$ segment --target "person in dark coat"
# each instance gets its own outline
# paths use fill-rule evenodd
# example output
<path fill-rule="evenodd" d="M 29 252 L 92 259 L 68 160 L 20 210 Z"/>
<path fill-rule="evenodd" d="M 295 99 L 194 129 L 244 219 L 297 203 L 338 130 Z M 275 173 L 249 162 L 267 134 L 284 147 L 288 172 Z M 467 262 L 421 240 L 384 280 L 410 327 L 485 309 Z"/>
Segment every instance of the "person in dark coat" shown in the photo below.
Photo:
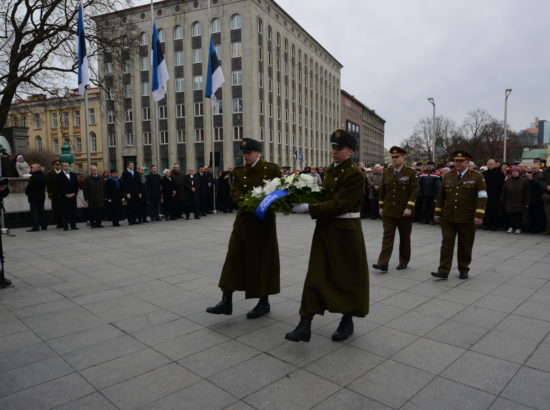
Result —
<path fill-rule="evenodd" d="M 220 210 L 226 213 L 233 211 L 234 207 L 230 194 L 230 185 L 232 178 L 232 174 L 233 168 L 229 167 L 227 170 L 222 172 L 218 178 L 218 184 L 217 182 L 218 189 L 217 193 L 219 198 L 217 198 Z"/>
<path fill-rule="evenodd" d="M 62 228 L 63 226 L 60 213 L 60 202 L 57 184 L 57 176 L 61 171 L 61 161 L 57 160 L 52 161 L 53 169 L 47 173 L 46 178 L 46 184 L 48 196 L 51 202 L 51 209 L 53 218 L 57 228 Z"/>
<path fill-rule="evenodd" d="M 370 216 L 372 220 L 379 218 L 379 195 L 381 187 L 383 183 L 383 169 L 381 165 L 377 164 L 373 168 L 373 173 L 367 177 L 368 199 L 370 203 Z"/>
<path fill-rule="evenodd" d="M 354 328 L 352 316 L 365 317 L 369 311 L 369 274 L 365 244 L 360 216 L 360 211 L 365 193 L 364 173 L 353 163 L 352 156 L 357 147 L 357 141 L 352 135 L 342 130 L 337 130 L 331 136 L 333 164 L 326 168 L 323 184 L 323 199 L 317 204 L 296 204 L 291 211 L 298 213 L 309 213 L 316 222 L 315 230 L 313 236 L 307 274 L 304 285 L 299 313 L 301 320 L 295 329 L 284 336 L 288 340 L 309 342 L 311 335 L 311 322 L 315 314 L 323 315 L 325 311 L 343 314 L 340 323 L 331 338 L 335 341 L 343 341 L 353 334 Z"/>
<path fill-rule="evenodd" d="M 183 210 L 185 214 L 187 220 L 189 220 L 191 211 L 192 213 L 193 211 L 195 219 L 200 219 L 200 198 L 199 194 L 200 186 L 200 182 L 195 173 L 193 168 L 189 168 L 188 173 L 183 178 L 184 193 L 184 197 Z"/>
<path fill-rule="evenodd" d="M 140 187 L 141 183 L 140 176 L 134 168 L 135 167 L 134 163 L 130 161 L 127 166 L 127 168 L 123 173 L 121 178 L 123 195 L 127 201 L 127 217 L 129 225 L 139 224 L 138 217 L 139 198 L 142 196 Z"/>
<path fill-rule="evenodd" d="M 435 225 L 434 218 L 434 212 L 435 202 L 437 198 L 441 178 L 434 169 L 436 164 L 432 161 L 428 161 L 426 165 L 426 170 L 419 175 L 419 188 L 422 199 L 422 209 L 423 223 Z"/>
<path fill-rule="evenodd" d="M 121 218 L 122 210 L 122 201 L 123 195 L 122 191 L 121 182 L 118 176 L 116 169 L 110 169 L 110 176 L 105 183 L 105 190 L 106 202 L 110 220 L 112 221 L 113 226 L 117 227 L 121 225 L 119 222 Z"/>
<path fill-rule="evenodd" d="M 528 207 L 529 200 L 528 185 L 528 180 L 521 176 L 521 171 L 519 167 L 513 167 L 511 171 L 511 177 L 506 180 L 501 193 L 500 200 L 506 212 L 507 220 L 509 225 L 508 229 L 508 233 L 521 233 L 523 214 Z"/>
<path fill-rule="evenodd" d="M 206 210 L 207 214 L 212 214 L 215 209 L 214 199 L 215 193 L 216 183 L 216 179 L 214 178 L 213 169 L 210 165 L 209 167 L 205 167 L 206 177 L 208 189 L 207 194 L 206 206 Z"/>
<path fill-rule="evenodd" d="M 493 159 L 487 160 L 487 171 L 482 172 L 486 183 L 488 199 L 487 200 L 486 211 L 484 219 L 484 226 L 492 231 L 496 231 L 499 226 L 499 201 L 505 180 L 505 176 L 500 168 L 496 167 L 496 163 Z"/>
<path fill-rule="evenodd" d="M 139 187 L 138 204 L 137 221 L 140 223 L 148 223 L 147 217 L 149 213 L 148 189 L 147 185 L 147 181 L 145 173 L 145 169 L 143 166 L 139 166 L 137 171 L 138 171 L 139 180 L 140 182 L 138 186 Z"/>
<path fill-rule="evenodd" d="M 25 191 L 30 205 L 30 210 L 32 222 L 32 228 L 27 232 L 39 231 L 40 229 L 45 230 L 47 229 L 47 225 L 44 208 L 46 183 L 46 178 L 41 168 L 40 164 L 33 164 L 31 167 L 31 176 Z"/>
<path fill-rule="evenodd" d="M 162 211 L 165 220 L 173 220 L 178 219 L 177 208 L 177 193 L 173 181 L 171 177 L 171 171 L 168 169 L 164 169 L 164 174 L 160 181 L 161 189 L 161 195 Z"/>
<path fill-rule="evenodd" d="M 176 195 L 174 198 L 174 211 L 178 218 L 182 217 L 182 213 L 184 209 L 185 205 L 185 200 L 184 175 L 180 168 L 179 164 L 175 163 L 174 162 L 171 173 L 171 178 L 173 183 L 176 190 Z"/>
<path fill-rule="evenodd" d="M 102 176 L 98 175 L 98 168 L 93 164 L 90 168 L 90 175 L 85 178 L 83 193 L 88 206 L 88 220 L 89 218 L 91 228 L 103 228 L 102 223 L 104 215 L 105 199 L 105 184 Z"/>
<path fill-rule="evenodd" d="M 248 320 L 258 318 L 270 312 L 269 295 L 280 293 L 280 266 L 275 214 L 268 210 L 264 221 L 257 217 L 254 212 L 239 210 L 235 220 L 229 241 L 227 254 L 220 277 L 219 286 L 222 291 L 222 299 L 217 305 L 206 308 L 207 313 L 232 315 L 232 296 L 234 291 L 245 291 L 245 299 L 254 298 L 259 298 L 259 302 L 247 315 Z M 231 186 L 231 194 L 236 205 L 242 203 L 246 194 L 256 187 L 263 185 L 263 181 L 283 177 L 279 165 L 261 160 L 261 143 L 249 138 L 244 138 L 241 142 L 240 147 L 246 165 L 235 168 L 234 173 L 234 179 Z"/>
<path fill-rule="evenodd" d="M 57 179 L 58 195 L 60 199 L 60 211 L 63 227 L 65 231 L 68 231 L 69 225 L 74 230 L 80 229 L 76 226 L 77 198 L 79 187 L 79 183 L 77 175 L 73 172 L 69 172 L 69 164 L 63 161 L 62 166 L 62 170 L 56 177 Z"/>
<path fill-rule="evenodd" d="M 543 192 L 542 199 L 543 203 L 544 211 L 546 222 L 546 228 L 544 232 L 541 232 L 541 235 L 550 235 L 550 167 L 546 167 L 541 174 L 539 180 L 541 188 L 542 186 Z"/>
<path fill-rule="evenodd" d="M 199 202 L 200 216 L 206 216 L 208 211 L 208 207 L 209 191 L 211 187 L 212 183 L 211 179 L 208 175 L 204 166 L 201 166 L 198 173 L 195 176 L 198 183 Z"/>
<path fill-rule="evenodd" d="M 157 170 L 156 164 L 151 166 L 151 171 L 146 177 L 146 187 L 147 199 L 149 206 L 149 215 L 152 221 L 160 221 L 160 211 L 161 185 L 161 177 Z"/>
<path fill-rule="evenodd" d="M 528 183 L 529 198 L 528 211 L 529 231 L 533 234 L 538 234 L 544 231 L 545 227 L 545 221 L 542 197 L 543 191 L 540 182 L 541 173 L 539 167 L 536 165 L 529 165 L 526 170 L 526 176 Z"/>

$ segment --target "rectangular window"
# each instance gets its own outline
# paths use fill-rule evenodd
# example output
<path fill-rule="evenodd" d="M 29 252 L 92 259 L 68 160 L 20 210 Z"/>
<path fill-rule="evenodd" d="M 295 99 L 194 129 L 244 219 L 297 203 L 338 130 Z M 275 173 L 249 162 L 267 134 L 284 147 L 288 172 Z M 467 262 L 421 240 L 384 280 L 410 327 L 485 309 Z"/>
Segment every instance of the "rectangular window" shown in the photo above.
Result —
<path fill-rule="evenodd" d="M 152 145 L 151 133 L 149 132 L 144 132 L 143 135 L 143 145 Z"/>
<path fill-rule="evenodd" d="M 282 131 L 278 130 L 278 144 L 281 144 L 282 142 L 281 132 Z"/>
<path fill-rule="evenodd" d="M 124 97 L 127 98 L 131 98 L 132 96 L 132 91 L 131 84 L 128 84 L 124 85 Z"/>
<path fill-rule="evenodd" d="M 140 58 L 140 71 L 148 71 L 149 67 L 149 57 L 147 56 L 143 56 L 141 57 Z"/>
<path fill-rule="evenodd" d="M 264 104 L 263 100 L 259 100 L 259 111 L 260 115 L 263 115 L 264 113 Z"/>
<path fill-rule="evenodd" d="M 195 129 L 195 142 L 203 142 L 204 140 L 203 129 Z"/>
<path fill-rule="evenodd" d="M 192 60 L 193 64 L 202 62 L 202 49 L 193 49 L 192 54 Z"/>
<path fill-rule="evenodd" d="M 133 133 L 131 132 L 127 132 L 125 135 L 126 139 L 125 137 L 126 146 L 133 146 L 134 144 L 133 137 Z"/>
<path fill-rule="evenodd" d="M 221 100 L 217 100 L 217 104 L 213 105 L 212 109 L 214 115 L 218 115 L 223 114 L 223 101 Z"/>
<path fill-rule="evenodd" d="M 36 113 L 35 113 L 33 117 L 34 129 L 40 129 L 41 127 L 41 118 L 40 114 Z"/>
<path fill-rule="evenodd" d="M 149 121 L 150 119 L 150 108 L 148 107 L 143 107 L 142 110 L 142 121 Z"/>
<path fill-rule="evenodd" d="M 166 105 L 163 105 L 159 106 L 159 119 L 167 119 L 167 109 Z"/>
<path fill-rule="evenodd" d="M 69 125 L 69 112 L 64 111 L 64 112 L 61 113 L 61 121 L 62 127 L 68 127 Z"/>
<path fill-rule="evenodd" d="M 243 107 L 242 98 L 234 98 L 233 101 L 233 113 L 242 113 Z"/>
<path fill-rule="evenodd" d="M 198 102 L 194 103 L 194 116 L 203 116 L 203 103 L 201 102 Z"/>
<path fill-rule="evenodd" d="M 268 66 L 270 66 L 271 68 L 272 64 L 272 52 L 270 51 L 268 51 Z"/>
<path fill-rule="evenodd" d="M 272 103 L 269 103 L 269 117 L 272 118 L 273 116 L 273 107 Z"/>
<path fill-rule="evenodd" d="M 263 48 L 260 44 L 258 47 L 258 57 L 259 61 L 263 61 Z"/>
<path fill-rule="evenodd" d="M 231 57 L 234 58 L 242 57 L 242 43 L 240 42 L 236 42 L 231 44 Z"/>
<path fill-rule="evenodd" d="M 264 128 L 262 127 L 260 127 L 260 141 L 264 141 L 265 136 L 264 133 Z"/>
<path fill-rule="evenodd" d="M 125 60 L 122 65 L 122 70 L 123 74 L 127 74 L 130 73 L 130 60 Z"/>
<path fill-rule="evenodd" d="M 214 141 L 223 141 L 223 128 L 221 127 L 218 127 L 214 128 Z"/>
<path fill-rule="evenodd" d="M 54 154 L 59 152 L 59 142 L 57 138 L 53 139 L 52 140 L 52 146 Z"/>
<path fill-rule="evenodd" d="M 263 79 L 264 79 L 263 73 L 259 73 L 259 88 L 263 88 L 263 83 L 264 83 Z"/>
<path fill-rule="evenodd" d="M 56 112 L 52 112 L 51 115 L 51 119 L 50 117 L 51 123 L 51 128 L 56 128 L 58 127 L 58 123 L 57 114 Z"/>
<path fill-rule="evenodd" d="M 111 62 L 107 62 L 105 66 L 106 74 L 108 75 L 112 74 L 112 64 Z"/>
<path fill-rule="evenodd" d="M 80 137 L 79 137 L 75 139 L 75 152 L 79 153 L 82 152 L 82 141 Z"/>
<path fill-rule="evenodd" d="M 148 96 L 149 94 L 149 83 L 147 82 L 142 82 L 141 85 L 141 96 Z"/>
<path fill-rule="evenodd" d="M 203 79 L 202 75 L 197 75 L 199 76 L 193 76 L 193 90 L 202 90 L 202 84 Z"/>
<path fill-rule="evenodd" d="M 234 141 L 238 141 L 242 140 L 243 136 L 243 127 L 233 127 L 233 139 Z"/>
<path fill-rule="evenodd" d="M 242 71 L 233 71 L 232 74 L 232 85 L 235 86 L 242 85 Z"/>
<path fill-rule="evenodd" d="M 185 130 L 183 129 L 178 129 L 177 132 L 177 142 L 178 144 L 185 143 Z"/>
<path fill-rule="evenodd" d="M 96 134 L 92 132 L 91 134 L 90 132 L 90 152 L 97 152 L 97 139 Z"/>
<path fill-rule="evenodd" d="M 176 107 L 176 118 L 183 118 L 185 117 L 185 113 L 184 104 L 177 104 Z"/>
<path fill-rule="evenodd" d="M 178 77 L 174 79 L 175 83 L 175 92 L 184 92 L 184 78 L 182 77 Z"/>
<path fill-rule="evenodd" d="M 109 147 L 116 147 L 116 135 L 114 133 L 110 133 L 112 134 L 109 134 L 108 139 Z"/>
<path fill-rule="evenodd" d="M 74 126 L 80 126 L 80 112 L 79 110 L 75 110 L 74 112 L 73 110 L 73 118 Z"/>
<path fill-rule="evenodd" d="M 108 118 L 107 120 L 108 124 L 113 124 L 115 121 L 114 115 L 114 111 L 113 110 L 109 110 L 108 113 Z"/>
<path fill-rule="evenodd" d="M 221 65 L 222 55 L 221 53 L 222 49 L 220 44 L 219 44 L 217 45 L 215 45 L 216 54 Z"/>
<path fill-rule="evenodd" d="M 106 94 L 107 92 L 107 99 L 109 100 L 113 100 L 114 98 L 114 96 L 112 88 L 108 88 Z"/>
<path fill-rule="evenodd" d="M 132 109 L 127 109 L 125 112 L 125 121 L 128 122 L 132 122 Z"/>
<path fill-rule="evenodd" d="M 160 144 L 163 145 L 167 145 L 168 143 L 168 131 L 161 131 L 160 134 Z"/>
<path fill-rule="evenodd" d="M 270 129 L 269 132 L 269 142 L 272 143 L 273 143 L 273 129 Z"/>
<path fill-rule="evenodd" d="M 184 56 L 183 51 L 176 51 L 174 54 L 174 62 L 175 66 L 183 66 L 184 64 Z"/>

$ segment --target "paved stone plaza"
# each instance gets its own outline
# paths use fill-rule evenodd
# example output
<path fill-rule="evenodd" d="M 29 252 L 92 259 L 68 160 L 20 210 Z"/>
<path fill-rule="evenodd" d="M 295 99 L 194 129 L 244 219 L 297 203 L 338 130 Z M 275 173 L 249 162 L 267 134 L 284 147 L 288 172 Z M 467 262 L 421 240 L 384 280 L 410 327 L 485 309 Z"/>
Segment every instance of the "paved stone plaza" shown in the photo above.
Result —
<path fill-rule="evenodd" d="M 428 272 L 437 269 L 441 232 L 437 226 L 413 225 L 413 258 L 407 271 L 396 271 L 397 257 L 393 257 L 389 274 L 371 273 L 371 313 L 364 319 L 355 319 L 355 334 L 343 344 L 329 340 L 340 319 L 336 313 L 314 318 L 311 343 L 291 343 L 283 336 L 295 326 L 314 224 L 308 216 L 295 215 L 278 218 L 282 292 L 271 298 L 272 314 L 256 320 L 247 320 L 244 314 L 256 304 L 237 293 L 233 317 L 205 314 L 205 308 L 217 302 L 220 296 L 217 284 L 234 215 L 217 215 L 201 219 L 92 230 L 81 224 L 81 230 L 64 232 L 50 228 L 47 232 L 28 233 L 21 229 L 11 231 L 17 237 L 3 237 L 7 271 L 17 287 L 0 291 L 0 409 L 12 409 L 214 409 L 499 409 L 550 409 L 550 239 L 546 237 L 480 231 L 477 235 L 470 281 L 459 281 L 455 270 L 447 282 L 433 281 Z M 369 263 L 376 262 L 382 235 L 381 221 L 364 221 Z"/>

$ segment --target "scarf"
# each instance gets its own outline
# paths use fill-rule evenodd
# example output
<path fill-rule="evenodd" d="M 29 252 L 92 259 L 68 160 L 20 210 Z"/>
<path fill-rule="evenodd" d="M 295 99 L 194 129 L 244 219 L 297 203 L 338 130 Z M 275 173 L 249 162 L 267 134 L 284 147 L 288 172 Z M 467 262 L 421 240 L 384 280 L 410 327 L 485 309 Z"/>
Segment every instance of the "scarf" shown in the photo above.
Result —
<path fill-rule="evenodd" d="M 120 183 L 118 178 L 115 178 L 111 176 L 109 176 L 109 180 L 110 180 L 114 181 L 117 189 L 120 189 Z"/>

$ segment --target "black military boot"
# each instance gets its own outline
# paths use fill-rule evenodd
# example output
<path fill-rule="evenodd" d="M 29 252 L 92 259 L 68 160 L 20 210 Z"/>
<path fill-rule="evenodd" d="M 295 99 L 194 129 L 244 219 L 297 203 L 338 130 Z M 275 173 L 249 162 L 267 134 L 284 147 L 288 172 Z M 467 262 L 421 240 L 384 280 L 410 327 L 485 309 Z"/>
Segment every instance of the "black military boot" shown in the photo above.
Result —
<path fill-rule="evenodd" d="M 437 271 L 439 272 L 431 272 L 431 274 L 433 277 L 445 280 L 448 279 L 448 273 L 444 273 Z"/>
<path fill-rule="evenodd" d="M 249 319 L 253 319 L 258 318 L 270 312 L 270 305 L 268 300 L 268 296 L 263 296 L 265 297 L 260 298 L 258 303 L 252 310 L 247 313 L 247 318 Z"/>
<path fill-rule="evenodd" d="M 353 334 L 354 329 L 354 325 L 352 320 L 352 316 L 344 314 L 341 320 L 337 329 L 332 336 L 332 341 L 342 341 L 346 339 Z"/>
<path fill-rule="evenodd" d="M 373 264 L 372 267 L 379 270 L 384 273 L 388 272 L 388 267 L 387 265 L 377 264 Z"/>
<path fill-rule="evenodd" d="M 285 334 L 285 339 L 296 342 L 302 341 L 309 342 L 311 337 L 311 324 L 312 320 L 301 316 L 300 321 L 296 328 L 292 332 Z"/>
<path fill-rule="evenodd" d="M 460 271 L 459 274 L 459 279 L 468 279 L 469 277 L 468 272 L 466 271 Z"/>
<path fill-rule="evenodd" d="M 216 305 L 212 307 L 207 307 L 206 312 L 213 314 L 219 314 L 232 315 L 232 295 L 233 291 L 223 291 L 222 300 Z"/>

